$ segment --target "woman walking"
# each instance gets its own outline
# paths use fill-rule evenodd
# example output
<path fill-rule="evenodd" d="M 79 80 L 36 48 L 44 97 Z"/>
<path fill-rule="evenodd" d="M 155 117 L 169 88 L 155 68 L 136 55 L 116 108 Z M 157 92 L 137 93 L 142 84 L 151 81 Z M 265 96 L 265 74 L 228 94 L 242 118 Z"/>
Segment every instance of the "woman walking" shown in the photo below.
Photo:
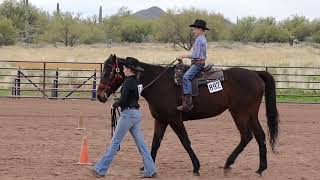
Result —
<path fill-rule="evenodd" d="M 139 98 L 138 85 L 139 85 L 138 80 L 136 74 L 139 71 L 143 71 L 143 69 L 137 66 L 137 60 L 133 58 L 127 57 L 123 64 L 124 66 L 124 71 L 126 78 L 123 84 L 121 91 L 121 95 L 120 99 L 113 104 L 111 108 L 121 107 L 121 114 L 113 137 L 109 148 L 107 151 L 95 165 L 90 171 L 97 177 L 104 177 L 106 174 L 120 146 L 121 142 L 128 131 L 131 133 L 142 157 L 144 165 L 144 178 L 152 178 L 157 176 L 155 165 L 146 145 L 144 141 L 143 134 L 141 130 L 141 113 L 139 109 L 140 105 L 138 103 Z"/>

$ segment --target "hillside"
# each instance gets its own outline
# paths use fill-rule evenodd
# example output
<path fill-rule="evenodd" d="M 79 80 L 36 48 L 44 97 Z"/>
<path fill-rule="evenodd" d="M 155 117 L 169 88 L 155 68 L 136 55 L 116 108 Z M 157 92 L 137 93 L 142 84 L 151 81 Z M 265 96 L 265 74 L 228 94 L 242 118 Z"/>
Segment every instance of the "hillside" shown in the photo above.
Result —
<path fill-rule="evenodd" d="M 159 17 L 165 14 L 166 12 L 161 9 L 161 8 L 154 6 L 152 7 L 151 7 L 147 9 L 141 10 L 133 14 L 136 16 L 144 19 L 154 19 Z"/>

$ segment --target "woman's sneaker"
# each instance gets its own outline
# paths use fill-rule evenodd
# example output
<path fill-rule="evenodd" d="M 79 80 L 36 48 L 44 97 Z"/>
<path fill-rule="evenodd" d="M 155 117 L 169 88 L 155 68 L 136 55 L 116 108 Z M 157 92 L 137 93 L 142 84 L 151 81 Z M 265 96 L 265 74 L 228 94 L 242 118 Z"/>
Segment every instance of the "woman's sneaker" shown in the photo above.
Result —
<path fill-rule="evenodd" d="M 156 178 L 157 176 L 157 172 L 156 172 L 151 175 L 145 175 L 140 178 Z"/>
<path fill-rule="evenodd" d="M 91 174 L 97 178 L 104 178 L 105 176 L 106 175 L 101 175 L 96 172 L 96 170 L 92 167 L 89 168 Z"/>

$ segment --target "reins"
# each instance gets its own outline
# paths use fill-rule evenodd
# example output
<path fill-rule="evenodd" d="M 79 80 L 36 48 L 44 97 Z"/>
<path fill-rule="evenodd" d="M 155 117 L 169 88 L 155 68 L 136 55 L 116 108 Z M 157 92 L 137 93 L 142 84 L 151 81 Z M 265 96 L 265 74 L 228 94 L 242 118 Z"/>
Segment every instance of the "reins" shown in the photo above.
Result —
<path fill-rule="evenodd" d="M 119 108 L 112 108 L 111 111 L 111 139 L 112 139 L 115 132 L 118 121 L 118 119 L 120 116 L 120 112 Z M 119 147 L 118 151 L 120 151 L 120 144 Z"/>
<path fill-rule="evenodd" d="M 120 112 L 119 108 L 114 108 L 112 109 L 111 110 L 111 139 L 113 136 L 117 125 L 117 121 L 120 116 Z"/>
<path fill-rule="evenodd" d="M 153 80 L 147 85 L 142 89 L 144 90 L 149 87 L 153 84 L 165 74 L 168 70 L 178 59 L 175 59 L 175 60 L 166 66 L 164 71 L 161 73 Z"/>

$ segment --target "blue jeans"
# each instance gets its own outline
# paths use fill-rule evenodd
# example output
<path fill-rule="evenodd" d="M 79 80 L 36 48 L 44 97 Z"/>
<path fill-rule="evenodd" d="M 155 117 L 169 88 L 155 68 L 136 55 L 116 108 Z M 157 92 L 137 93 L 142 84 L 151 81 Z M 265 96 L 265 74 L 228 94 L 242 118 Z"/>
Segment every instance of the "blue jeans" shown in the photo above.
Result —
<path fill-rule="evenodd" d="M 192 91 L 192 80 L 203 70 L 205 65 L 199 64 L 193 64 L 185 74 L 184 73 L 183 80 L 183 89 L 184 95 L 190 95 Z"/>
<path fill-rule="evenodd" d="M 111 164 L 111 163 L 115 156 L 124 137 L 129 130 L 132 135 L 140 153 L 142 157 L 144 165 L 144 175 L 150 176 L 156 172 L 155 165 L 146 145 L 144 141 L 144 137 L 141 128 L 141 113 L 139 110 L 129 109 L 131 110 L 126 110 L 121 113 L 114 135 L 111 141 L 111 145 L 107 151 L 95 165 L 95 169 L 98 174 L 102 175 L 106 175 L 107 171 Z"/>

